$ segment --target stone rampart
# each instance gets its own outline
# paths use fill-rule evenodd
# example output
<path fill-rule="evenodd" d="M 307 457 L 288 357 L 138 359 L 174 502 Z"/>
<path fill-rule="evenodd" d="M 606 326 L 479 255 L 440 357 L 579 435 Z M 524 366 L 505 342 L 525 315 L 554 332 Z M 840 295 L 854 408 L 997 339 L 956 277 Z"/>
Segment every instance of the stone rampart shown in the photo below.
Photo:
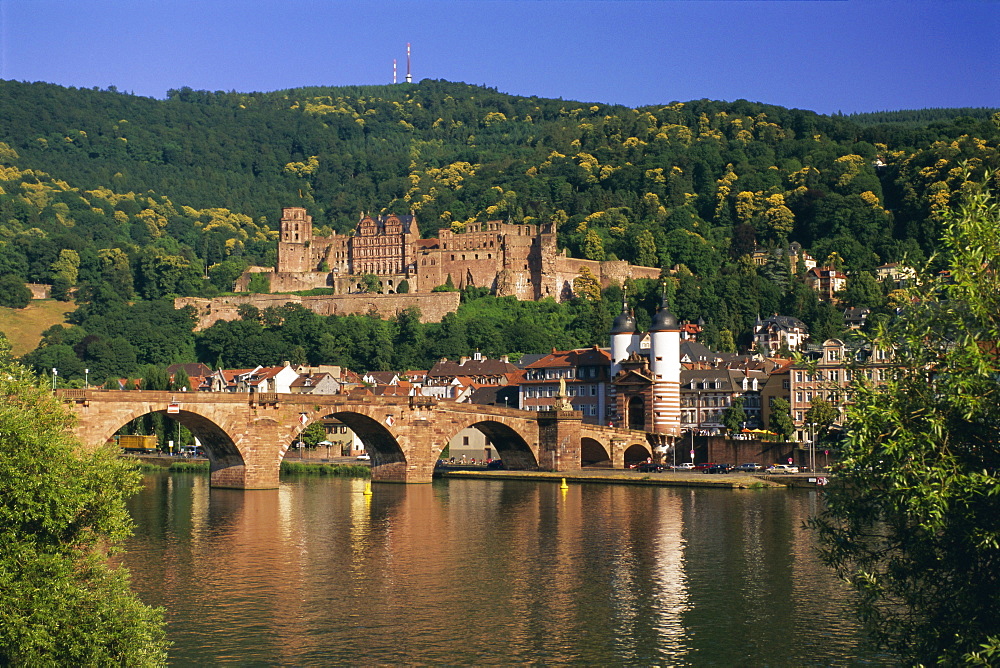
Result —
<path fill-rule="evenodd" d="M 322 316 L 364 314 L 373 311 L 385 320 L 412 306 L 420 308 L 422 322 L 439 322 L 446 314 L 457 310 L 461 295 L 455 291 L 425 294 L 394 294 L 390 295 L 367 294 L 303 296 L 288 294 L 241 294 L 210 299 L 185 297 L 175 299 L 174 307 L 178 309 L 191 305 L 196 311 L 196 331 L 206 329 L 218 321 L 231 321 L 240 319 L 237 310 L 240 305 L 249 304 L 262 310 L 269 307 L 280 307 L 287 303 L 298 304 Z"/>
<path fill-rule="evenodd" d="M 27 283 L 26 286 L 31 292 L 33 300 L 46 299 L 50 298 L 51 294 L 51 285 L 45 284 Z"/>

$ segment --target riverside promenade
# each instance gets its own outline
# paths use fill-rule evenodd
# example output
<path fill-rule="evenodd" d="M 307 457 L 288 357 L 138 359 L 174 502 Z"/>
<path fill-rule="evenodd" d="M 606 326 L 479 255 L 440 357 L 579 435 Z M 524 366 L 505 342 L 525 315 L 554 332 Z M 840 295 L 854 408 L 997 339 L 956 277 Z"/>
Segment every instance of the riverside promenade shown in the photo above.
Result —
<path fill-rule="evenodd" d="M 490 470 L 460 470 L 436 469 L 435 477 L 454 479 L 476 479 L 548 481 L 558 483 L 565 479 L 568 484 L 613 484 L 730 489 L 788 488 L 822 488 L 825 483 L 818 482 L 830 479 L 823 474 L 784 474 L 776 475 L 737 473 L 713 474 L 686 472 L 640 472 L 632 470 L 598 469 L 558 472 Z"/>

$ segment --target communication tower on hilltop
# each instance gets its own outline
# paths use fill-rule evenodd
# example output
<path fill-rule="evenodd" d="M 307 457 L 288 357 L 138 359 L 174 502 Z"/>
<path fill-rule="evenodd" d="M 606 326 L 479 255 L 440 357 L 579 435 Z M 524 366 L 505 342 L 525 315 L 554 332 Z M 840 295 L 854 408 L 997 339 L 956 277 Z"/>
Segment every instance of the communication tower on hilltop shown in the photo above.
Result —
<path fill-rule="evenodd" d="M 411 66 L 411 47 L 410 43 L 407 43 L 407 62 L 406 83 L 412 83 Z"/>
<path fill-rule="evenodd" d="M 397 84 L 397 63 L 396 59 L 393 59 L 393 84 Z"/>

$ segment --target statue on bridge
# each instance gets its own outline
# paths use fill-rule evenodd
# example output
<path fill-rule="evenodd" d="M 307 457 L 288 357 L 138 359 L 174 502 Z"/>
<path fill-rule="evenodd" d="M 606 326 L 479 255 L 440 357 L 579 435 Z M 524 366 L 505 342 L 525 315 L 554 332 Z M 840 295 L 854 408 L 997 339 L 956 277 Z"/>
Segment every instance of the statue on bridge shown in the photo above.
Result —
<path fill-rule="evenodd" d="M 566 382 L 564 378 L 560 378 L 559 383 L 559 391 L 556 400 L 553 404 L 553 410 L 560 411 L 573 411 L 574 409 L 571 402 L 568 397 Z"/>

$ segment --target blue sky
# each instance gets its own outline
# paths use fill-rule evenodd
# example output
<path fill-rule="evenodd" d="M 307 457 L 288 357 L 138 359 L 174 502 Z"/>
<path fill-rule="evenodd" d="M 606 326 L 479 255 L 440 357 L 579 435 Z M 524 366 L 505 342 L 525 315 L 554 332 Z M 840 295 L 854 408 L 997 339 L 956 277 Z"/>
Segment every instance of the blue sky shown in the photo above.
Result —
<path fill-rule="evenodd" d="M 901 2 L 866 1 L 560 0 L 483 0 L 338 2 L 333 0 L 0 0 L 0 78 L 86 87 L 115 85 L 121 90 L 162 98 L 169 88 L 262 91 L 302 86 L 391 83 L 393 58 L 399 60 L 399 79 L 404 78 L 406 42 L 412 43 L 414 76 L 489 85 L 507 93 L 639 106 L 702 98 L 732 100 L 741 98 L 828 113 L 914 108 L 1000 105 L 1000 4 L 997 0 Z"/>

